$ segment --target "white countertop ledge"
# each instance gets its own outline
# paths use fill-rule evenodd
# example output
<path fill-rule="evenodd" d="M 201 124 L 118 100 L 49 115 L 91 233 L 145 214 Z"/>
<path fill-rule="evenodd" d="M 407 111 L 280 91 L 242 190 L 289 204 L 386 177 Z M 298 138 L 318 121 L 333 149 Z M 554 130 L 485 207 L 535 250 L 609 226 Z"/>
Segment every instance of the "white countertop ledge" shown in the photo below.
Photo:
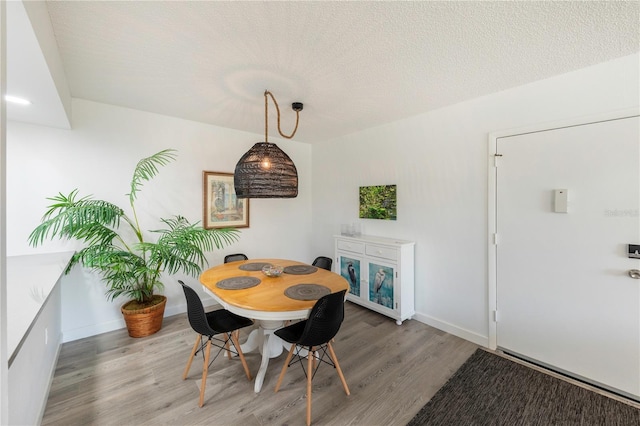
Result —
<path fill-rule="evenodd" d="M 8 354 L 12 358 L 24 338 L 37 318 L 49 295 L 64 272 L 74 252 L 62 252 L 30 255 L 12 256 L 7 257 L 7 336 Z"/>

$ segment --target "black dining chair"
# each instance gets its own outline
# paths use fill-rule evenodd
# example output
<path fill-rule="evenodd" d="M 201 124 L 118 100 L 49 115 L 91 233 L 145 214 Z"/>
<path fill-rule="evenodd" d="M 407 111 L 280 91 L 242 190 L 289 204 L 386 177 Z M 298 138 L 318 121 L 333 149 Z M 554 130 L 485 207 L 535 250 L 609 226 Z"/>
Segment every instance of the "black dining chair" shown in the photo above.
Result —
<path fill-rule="evenodd" d="M 323 256 L 319 256 L 313 261 L 312 265 L 326 270 L 331 271 L 332 267 L 332 259 L 328 257 Z"/>
<path fill-rule="evenodd" d="M 220 309 L 205 313 L 201 300 L 195 291 L 182 281 L 178 280 L 183 289 L 186 298 L 188 319 L 193 330 L 198 333 L 190 356 L 183 375 L 183 380 L 186 379 L 195 355 L 200 351 L 203 356 L 203 369 L 200 393 L 199 406 L 203 407 L 208 368 L 223 350 L 234 352 L 239 356 L 248 379 L 251 380 L 251 375 L 239 343 L 236 331 L 253 324 L 252 320 L 242 317 L 224 309 Z M 211 362 L 210 355 L 211 346 L 215 346 L 219 349 Z M 214 336 L 224 334 L 223 338 Z M 229 343 L 234 347 L 231 350 Z"/>
<path fill-rule="evenodd" d="M 248 258 L 245 254 L 239 253 L 235 254 L 226 255 L 224 258 L 224 263 L 226 263 L 243 260 L 248 260 Z"/>
<path fill-rule="evenodd" d="M 331 342 L 337 333 L 344 319 L 344 302 L 346 290 L 342 290 L 322 297 L 316 302 L 306 320 L 288 326 L 275 331 L 275 335 L 288 342 L 291 346 L 275 388 L 275 393 L 278 391 L 288 367 L 299 361 L 307 380 L 307 401 L 306 424 L 310 425 L 311 421 L 312 391 L 312 379 L 322 362 L 333 366 L 336 370 L 347 395 L 351 394 L 337 359 Z M 308 357 L 306 370 L 303 361 L 304 356 Z M 302 349 L 306 349 L 307 353 Z"/>

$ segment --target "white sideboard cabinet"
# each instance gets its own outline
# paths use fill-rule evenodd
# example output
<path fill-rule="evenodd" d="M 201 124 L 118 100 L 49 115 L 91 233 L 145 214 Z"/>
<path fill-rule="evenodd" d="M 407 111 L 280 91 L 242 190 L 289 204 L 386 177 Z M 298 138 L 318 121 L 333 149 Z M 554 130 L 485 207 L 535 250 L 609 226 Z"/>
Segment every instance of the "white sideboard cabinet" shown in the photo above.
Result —
<path fill-rule="evenodd" d="M 363 235 L 355 237 L 335 235 L 335 256 L 334 271 L 348 280 L 351 289 L 347 295 L 348 300 L 395 319 L 398 325 L 415 314 L 414 299 L 414 242 L 380 237 Z"/>

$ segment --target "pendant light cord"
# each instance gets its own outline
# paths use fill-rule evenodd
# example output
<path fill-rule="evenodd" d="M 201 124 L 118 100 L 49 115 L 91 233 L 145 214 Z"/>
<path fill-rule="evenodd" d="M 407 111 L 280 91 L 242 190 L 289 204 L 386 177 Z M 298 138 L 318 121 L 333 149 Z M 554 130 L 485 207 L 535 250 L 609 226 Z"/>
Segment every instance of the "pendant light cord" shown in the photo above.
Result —
<path fill-rule="evenodd" d="M 277 113 L 277 119 L 278 131 L 280 135 L 284 138 L 289 139 L 293 138 L 297 130 L 299 122 L 299 110 L 295 110 L 296 112 L 296 123 L 291 135 L 285 135 L 282 131 L 280 127 L 280 112 L 278 104 L 273 94 L 266 89 L 264 94 L 265 100 L 265 142 L 268 142 L 268 99 L 267 95 L 269 95 L 273 101 L 275 105 Z"/>

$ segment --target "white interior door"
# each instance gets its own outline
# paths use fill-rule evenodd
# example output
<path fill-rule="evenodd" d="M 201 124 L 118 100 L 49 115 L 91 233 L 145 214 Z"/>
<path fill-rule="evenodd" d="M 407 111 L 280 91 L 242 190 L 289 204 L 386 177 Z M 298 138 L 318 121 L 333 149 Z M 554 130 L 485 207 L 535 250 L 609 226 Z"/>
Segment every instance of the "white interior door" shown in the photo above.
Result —
<path fill-rule="evenodd" d="M 496 300 L 497 312 L 496 337 L 498 347 L 640 400 L 640 279 L 631 278 L 628 271 L 640 268 L 640 260 L 628 258 L 627 244 L 640 244 L 640 118 L 634 117 L 498 138 L 497 151 L 500 155 L 496 173 L 496 226 L 498 241 L 496 249 Z M 562 194 L 556 203 L 556 190 L 562 190 L 567 196 L 567 213 L 555 212 L 563 209 Z"/>

